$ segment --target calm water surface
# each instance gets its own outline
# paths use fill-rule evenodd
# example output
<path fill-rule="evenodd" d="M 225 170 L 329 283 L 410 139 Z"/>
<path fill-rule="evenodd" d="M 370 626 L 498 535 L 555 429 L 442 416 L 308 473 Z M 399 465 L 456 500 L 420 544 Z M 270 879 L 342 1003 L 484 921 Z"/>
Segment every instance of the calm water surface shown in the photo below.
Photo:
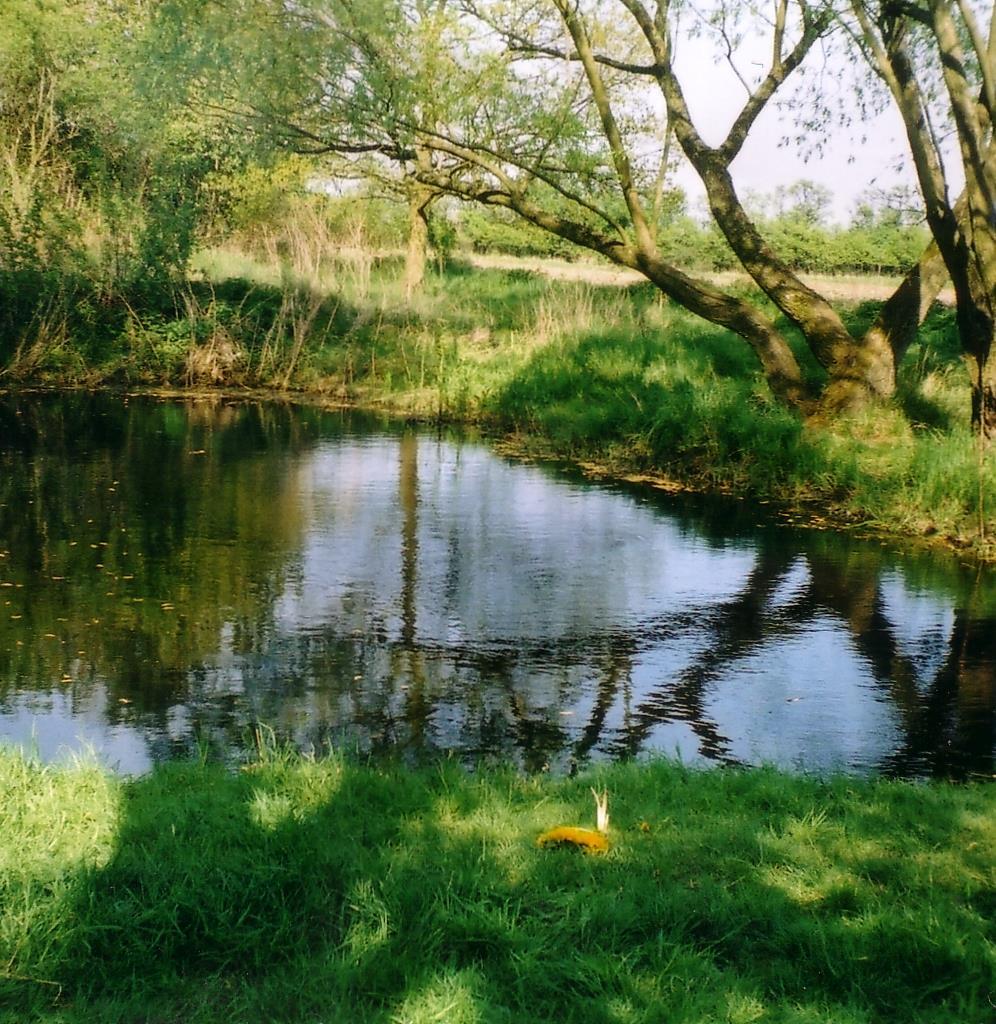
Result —
<path fill-rule="evenodd" d="M 763 523 L 749 503 L 673 499 L 641 488 L 595 486 L 560 468 L 509 462 L 476 441 L 279 405 L 26 397 L 0 400 L 0 739 L 33 746 L 48 759 L 90 746 L 108 763 L 131 773 L 199 748 L 237 757 L 259 723 L 305 749 L 329 743 L 421 761 L 447 751 L 472 764 L 486 758 L 561 772 L 591 760 L 663 753 L 693 762 L 772 763 L 801 770 L 992 777 L 996 763 L 996 573 L 960 565 L 955 558 L 897 553 L 878 543 Z"/>

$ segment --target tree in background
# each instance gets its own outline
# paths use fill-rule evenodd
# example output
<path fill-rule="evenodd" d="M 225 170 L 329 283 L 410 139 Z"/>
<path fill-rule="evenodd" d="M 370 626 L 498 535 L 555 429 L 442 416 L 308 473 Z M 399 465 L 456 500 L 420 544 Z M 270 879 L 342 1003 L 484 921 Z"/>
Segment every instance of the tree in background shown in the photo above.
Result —
<path fill-rule="evenodd" d="M 790 218 L 812 227 L 826 226 L 829 220 L 833 197 L 831 190 L 825 186 L 808 179 L 801 179 L 789 185 L 776 187 L 773 196 L 776 217 Z"/>
<path fill-rule="evenodd" d="M 869 193 L 858 202 L 850 223 L 843 227 L 829 221 L 827 208 L 796 210 L 790 197 L 806 193 L 809 182 L 780 187 L 772 193 L 745 194 L 744 204 L 775 251 L 797 271 L 822 274 L 867 274 L 903 276 L 916 264 L 929 240 L 918 198 L 911 200 L 906 191 Z M 578 257 L 579 247 L 537 228 L 504 208 L 473 205 L 463 206 L 456 221 L 462 243 L 476 252 L 571 259 Z M 656 242 L 660 251 L 667 252 L 672 262 L 688 271 L 725 271 L 739 268 L 738 260 L 707 214 L 693 217 L 687 210 L 684 194 L 680 190 L 668 189 L 657 222 Z"/>
<path fill-rule="evenodd" d="M 835 24 L 831 4 L 774 0 L 767 15 L 743 5 L 717 1 L 704 10 L 662 0 L 652 9 L 641 0 L 575 4 L 564 0 L 524 3 L 495 0 L 384 0 L 360 5 L 344 0 L 222 0 L 207 6 L 181 0 L 160 9 L 160 65 L 165 76 L 182 66 L 187 99 L 253 130 L 256 137 L 310 154 L 347 156 L 372 177 L 389 180 L 396 165 L 410 206 L 407 290 L 415 289 L 425 266 L 426 211 L 439 193 L 510 210 L 536 227 L 638 271 L 674 300 L 744 338 L 758 357 L 774 396 L 789 405 L 832 415 L 893 393 L 898 363 L 944 279 L 944 264 L 932 251 L 890 300 L 869 332 L 853 337 L 829 301 L 798 276 L 788 234 L 777 245 L 739 199 L 729 168 L 758 119 Z M 663 175 L 672 138 L 701 178 L 723 244 L 802 337 L 826 375 L 819 388 L 806 379 L 787 337 L 761 305 L 722 290 L 682 268 L 664 246 L 670 239 L 659 227 Z M 690 32 L 712 35 L 744 86 L 745 100 L 724 141 L 707 145 L 689 110 L 675 62 L 675 40 Z M 770 58 L 759 76 L 738 65 L 738 39 L 764 32 L 768 35 Z M 794 198 L 796 232 L 812 229 L 826 200 L 807 183 Z"/>
<path fill-rule="evenodd" d="M 105 292 L 145 284 L 155 287 L 183 273 L 195 240 L 205 176 L 218 166 L 223 142 L 202 123 L 170 115 L 169 109 L 139 96 L 138 48 L 147 25 L 144 3 L 121 4 L 103 0 L 50 0 L 46 4 L 13 0 L 5 9 L 4 33 L 0 39 L 0 259 L 3 268 L 82 274 Z"/>
<path fill-rule="evenodd" d="M 454 69 L 464 57 L 464 40 L 446 0 L 370 0 L 359 5 L 348 0 L 304 0 L 290 5 L 278 0 L 223 0 L 207 5 L 194 0 L 180 0 L 157 9 L 155 39 L 148 56 L 157 70 L 158 82 L 192 110 L 208 112 L 242 132 L 246 144 L 260 152 L 275 148 L 314 157 L 319 174 L 375 182 L 382 193 L 402 198 L 408 210 L 405 292 L 410 296 L 423 282 L 429 243 L 439 233 L 431 224 L 431 207 L 441 193 L 430 182 L 434 155 L 414 126 L 428 134 L 456 120 L 473 116 L 476 89 L 487 90 L 485 69 L 468 78 Z"/>

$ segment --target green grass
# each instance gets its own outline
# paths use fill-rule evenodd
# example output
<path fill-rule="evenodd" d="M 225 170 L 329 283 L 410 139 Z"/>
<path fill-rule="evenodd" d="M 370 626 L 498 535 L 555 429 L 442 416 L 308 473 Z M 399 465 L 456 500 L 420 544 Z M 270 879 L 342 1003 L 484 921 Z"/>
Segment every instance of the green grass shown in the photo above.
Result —
<path fill-rule="evenodd" d="M 996 990 L 996 790 L 992 786 L 813 780 L 766 771 L 692 771 L 671 763 L 616 765 L 576 781 L 488 772 L 473 777 L 449 764 L 418 771 L 272 753 L 238 773 L 203 763 L 167 766 L 147 777 L 122 781 L 85 764 L 51 768 L 9 751 L 0 754 L 0 1020 L 7 1022 L 429 1021 L 738 1022 L 969 1024 L 991 1021 Z M 593 824 L 592 782 L 609 789 L 612 847 L 604 857 L 535 847 L 537 834 L 555 824 Z"/>

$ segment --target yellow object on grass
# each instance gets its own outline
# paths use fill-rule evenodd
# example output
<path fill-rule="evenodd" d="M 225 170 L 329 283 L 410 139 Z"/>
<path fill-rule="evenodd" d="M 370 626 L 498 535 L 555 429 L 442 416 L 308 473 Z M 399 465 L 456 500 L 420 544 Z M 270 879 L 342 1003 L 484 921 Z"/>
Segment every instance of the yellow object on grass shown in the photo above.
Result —
<path fill-rule="evenodd" d="M 548 845 L 571 845 L 588 852 L 605 852 L 609 849 L 608 831 L 607 793 L 598 794 L 593 788 L 592 793 L 596 802 L 596 811 L 597 829 L 566 826 L 560 826 L 542 833 L 537 839 L 537 845 L 544 847 Z"/>
<path fill-rule="evenodd" d="M 562 826 L 549 830 L 538 837 L 537 844 L 541 846 L 557 844 L 568 844 L 577 846 L 588 852 L 602 852 L 607 850 L 609 845 L 607 836 L 597 830 L 575 827 L 566 827 Z"/>

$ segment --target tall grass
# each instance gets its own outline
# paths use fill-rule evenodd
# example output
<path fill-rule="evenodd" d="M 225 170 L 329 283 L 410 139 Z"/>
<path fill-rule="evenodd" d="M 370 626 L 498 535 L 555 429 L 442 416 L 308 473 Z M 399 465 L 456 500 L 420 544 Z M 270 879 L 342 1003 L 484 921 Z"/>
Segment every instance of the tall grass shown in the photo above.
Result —
<path fill-rule="evenodd" d="M 767 771 L 691 771 L 670 763 L 606 767 L 594 779 L 560 780 L 492 772 L 471 776 L 448 764 L 424 770 L 366 767 L 332 756 L 317 761 L 265 751 L 262 760 L 234 773 L 203 763 L 166 767 L 145 778 L 121 781 L 85 764 L 53 769 L 11 752 L 0 754 L 0 808 L 5 826 L 0 855 L 0 1020 L 13 1022 L 270 1020 L 277 1021 L 737 1021 L 981 1023 L 993 1019 L 996 791 L 991 787 L 797 779 Z M 612 849 L 603 857 L 536 848 L 536 835 L 556 823 L 592 824 L 591 781 L 609 789 Z"/>

